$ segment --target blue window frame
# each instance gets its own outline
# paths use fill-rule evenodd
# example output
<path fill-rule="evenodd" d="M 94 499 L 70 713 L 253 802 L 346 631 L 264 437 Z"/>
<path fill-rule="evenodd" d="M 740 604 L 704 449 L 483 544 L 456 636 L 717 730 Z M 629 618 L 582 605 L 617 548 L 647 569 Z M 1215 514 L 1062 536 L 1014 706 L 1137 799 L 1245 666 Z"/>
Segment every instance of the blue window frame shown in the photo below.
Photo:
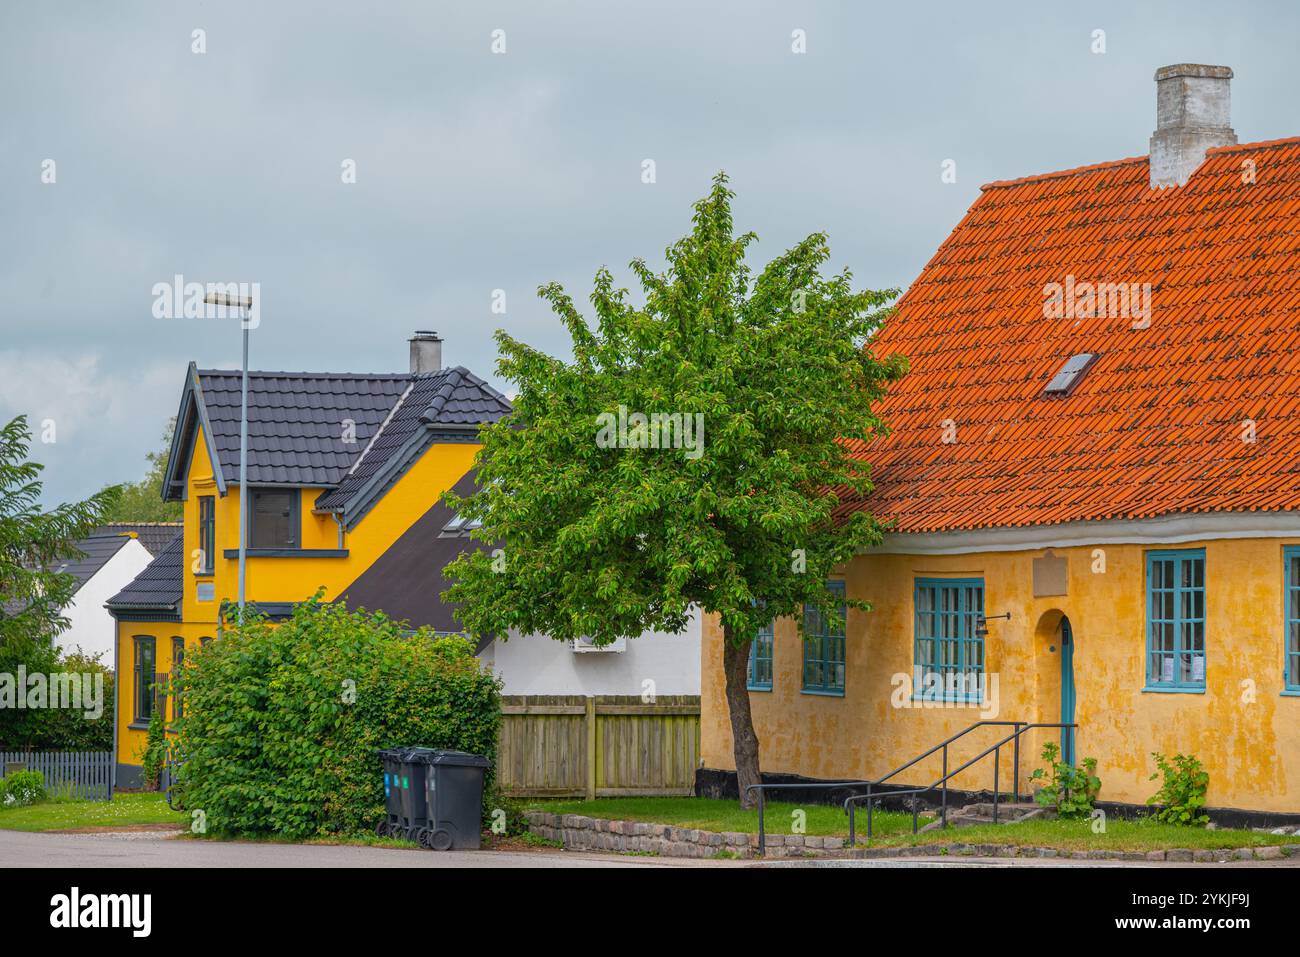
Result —
<path fill-rule="evenodd" d="M 774 623 L 771 622 L 760 628 L 751 644 L 747 686 L 749 690 L 771 691 L 773 686 L 773 659 Z"/>
<path fill-rule="evenodd" d="M 916 579 L 914 593 L 915 622 L 913 696 L 925 700 L 981 702 L 983 698 L 985 653 L 983 636 L 979 632 L 979 620 L 984 614 L 984 580 L 979 578 L 941 579 Z"/>
<path fill-rule="evenodd" d="M 1284 591 L 1284 679 L 1285 693 L 1300 695 L 1300 546 L 1290 546 L 1284 549 L 1285 578 Z"/>
<path fill-rule="evenodd" d="M 1205 688 L 1206 655 L 1205 647 L 1205 550 L 1148 551 L 1146 566 L 1147 594 L 1147 666 L 1146 691 L 1202 692 Z"/>
<path fill-rule="evenodd" d="M 841 602 L 838 607 L 839 616 L 837 620 L 824 615 L 814 607 L 806 607 L 804 614 L 804 633 L 802 690 L 807 693 L 843 696 L 845 689 L 845 628 L 847 605 Z M 826 581 L 826 588 L 832 593 L 841 596 L 846 594 L 844 581 Z"/>

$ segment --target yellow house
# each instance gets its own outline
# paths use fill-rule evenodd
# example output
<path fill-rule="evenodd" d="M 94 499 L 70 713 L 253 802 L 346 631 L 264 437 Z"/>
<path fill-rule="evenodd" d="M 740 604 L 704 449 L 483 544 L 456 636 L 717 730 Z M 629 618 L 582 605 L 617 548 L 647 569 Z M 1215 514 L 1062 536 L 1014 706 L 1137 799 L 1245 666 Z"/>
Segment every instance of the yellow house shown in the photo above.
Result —
<path fill-rule="evenodd" d="M 272 617 L 282 616 L 323 587 L 325 600 L 345 599 L 351 607 L 365 607 L 441 631 L 458 631 L 451 609 L 440 602 L 443 565 L 470 544 L 456 516 L 437 500 L 446 489 L 470 493 L 480 425 L 495 421 L 511 410 L 507 399 L 463 367 L 441 367 L 441 340 L 432 333 L 419 333 L 411 341 L 411 372 L 373 375 L 258 372 L 249 373 L 246 600 Z M 240 372 L 197 369 L 192 363 L 187 371 L 164 480 L 164 498 L 183 502 L 182 531 L 134 581 L 107 602 L 115 622 L 117 786 L 137 787 L 149 718 L 160 707 L 169 721 L 183 705 L 160 694 L 172 669 L 188 650 L 221 636 L 224 610 L 238 597 L 238 524 L 244 490 L 239 486 Z"/>
<path fill-rule="evenodd" d="M 1193 754 L 1210 772 L 1208 801 L 1229 819 L 1299 823 L 1300 785 L 1300 290 L 1300 138 L 1240 145 L 1228 123 L 1228 68 L 1182 64 L 1157 72 L 1159 120 L 1150 155 L 988 185 L 919 276 L 871 349 L 908 356 L 911 368 L 878 409 L 893 433 L 854 451 L 871 468 L 876 490 L 843 510 L 865 509 L 891 524 L 883 544 L 842 567 L 836 586 L 875 605 L 872 611 L 848 610 L 845 626 L 810 616 L 802 643 L 793 621 L 780 621 L 751 646 L 750 697 L 765 777 L 790 781 L 883 780 L 888 787 L 927 787 L 944 777 L 941 751 L 892 777 L 890 771 L 982 720 L 1077 726 L 1027 732 L 1016 769 L 1010 745 L 1000 750 L 999 789 L 1010 793 L 1017 769 L 1022 795 L 1043 743 L 1054 740 L 1074 761 L 1095 756 L 1104 800 L 1139 806 L 1155 793 L 1153 752 Z M 734 793 L 735 777 L 717 621 L 711 620 L 703 638 L 701 793 Z M 1011 733 L 1011 727 L 983 724 L 949 747 L 949 771 Z M 948 783 L 968 795 L 994 786 L 991 755 Z"/>

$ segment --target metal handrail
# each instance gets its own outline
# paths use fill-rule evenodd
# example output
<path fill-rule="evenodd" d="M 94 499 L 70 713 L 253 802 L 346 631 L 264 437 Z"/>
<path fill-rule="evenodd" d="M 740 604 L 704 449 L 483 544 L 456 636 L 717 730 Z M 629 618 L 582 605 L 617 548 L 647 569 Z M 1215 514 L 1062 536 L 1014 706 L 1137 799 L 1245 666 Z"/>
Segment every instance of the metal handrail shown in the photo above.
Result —
<path fill-rule="evenodd" d="M 947 771 L 947 742 L 941 745 L 944 749 L 944 767 L 942 776 L 931 785 L 887 792 L 891 796 L 913 795 L 932 791 L 942 785 L 942 799 L 941 820 L 946 824 L 948 781 L 990 754 L 994 754 L 993 821 L 998 824 L 999 797 L 1000 748 L 1008 743 L 1014 742 L 1014 759 L 1013 794 L 1014 800 L 1019 801 L 1019 745 L 1021 736 L 1028 730 L 1078 728 L 1076 723 L 1048 723 L 996 722 L 1016 726 L 1015 731 L 951 771 Z M 849 817 L 849 846 L 856 844 L 855 807 L 859 801 L 866 800 L 868 817 L 867 832 L 868 841 L 872 835 L 873 799 L 880 799 L 885 794 L 872 794 L 870 790 L 864 795 L 850 795 L 844 802 L 844 808 Z M 915 801 L 912 801 L 913 834 L 918 833 L 918 809 Z"/>
<path fill-rule="evenodd" d="M 1018 726 L 1026 723 L 1000 720 L 981 720 L 956 733 L 883 776 L 873 780 L 847 781 L 831 783 L 820 783 L 750 784 L 745 789 L 745 794 L 757 791 L 759 829 L 758 834 L 758 852 L 761 857 L 765 854 L 765 791 L 770 790 L 815 790 L 865 786 L 869 797 L 873 787 L 906 770 L 938 751 L 942 748 L 945 775 L 947 771 L 947 749 L 952 743 L 975 730 L 985 726 Z M 1016 770 L 1018 791 L 1019 741 L 1017 737 L 1016 744 Z M 870 837 L 871 819 L 871 805 L 868 803 L 868 837 Z M 946 821 L 947 789 L 945 785 L 943 814 Z M 850 816 L 850 836 L 852 837 L 853 814 L 846 806 L 846 811 Z M 890 792 L 895 794 L 908 792 Z"/>

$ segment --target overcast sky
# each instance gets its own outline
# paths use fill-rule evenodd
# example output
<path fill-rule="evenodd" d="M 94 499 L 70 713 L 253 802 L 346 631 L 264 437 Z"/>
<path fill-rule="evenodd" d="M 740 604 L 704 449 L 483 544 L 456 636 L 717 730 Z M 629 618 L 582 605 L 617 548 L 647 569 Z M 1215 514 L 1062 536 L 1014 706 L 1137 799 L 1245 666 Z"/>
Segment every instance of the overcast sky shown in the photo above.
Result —
<path fill-rule="evenodd" d="M 638 254 L 659 263 L 663 249 L 688 228 L 690 208 L 719 168 L 732 175 L 739 228 L 758 231 L 757 259 L 766 260 L 818 228 L 829 232 L 836 267 L 849 266 L 861 287 L 907 286 L 976 197 L 981 183 L 1142 154 L 1154 125 L 1156 67 L 1184 61 L 1233 66 L 1233 124 L 1242 143 L 1300 134 L 1295 43 L 1300 19 L 1293 4 L 1005 3 L 516 2 L 309 3 L 161 2 L 2 4 L 0 22 L 0 416 L 55 421 L 55 443 L 35 442 L 49 503 L 87 495 L 106 483 L 138 479 L 179 399 L 186 364 L 238 367 L 237 323 L 152 317 L 153 285 L 173 279 L 259 282 L 262 325 L 253 333 L 253 368 L 352 372 L 405 370 L 410 332 L 431 327 L 445 337 L 444 358 L 496 383 L 492 331 L 498 327 L 552 352 L 566 354 L 564 332 L 535 294 L 539 283 L 557 279 L 584 303 L 596 268 L 605 263 L 630 285 L 625 263 Z M 495 289 L 506 291 L 505 315 L 490 311 Z M 804 30 L 807 53 L 792 53 L 792 31 Z M 956 161 L 956 183 L 940 181 L 946 159 Z M 342 183 L 343 161 L 355 161 L 356 183 Z M 644 160 L 654 160 L 656 182 L 642 183 Z M 505 53 L 493 53 L 493 31 L 504 31 Z M 1104 30 L 1105 53 L 1094 53 L 1094 30 Z M 207 52 L 193 52 L 201 28 Z M 41 182 L 53 159 L 54 183 Z"/>

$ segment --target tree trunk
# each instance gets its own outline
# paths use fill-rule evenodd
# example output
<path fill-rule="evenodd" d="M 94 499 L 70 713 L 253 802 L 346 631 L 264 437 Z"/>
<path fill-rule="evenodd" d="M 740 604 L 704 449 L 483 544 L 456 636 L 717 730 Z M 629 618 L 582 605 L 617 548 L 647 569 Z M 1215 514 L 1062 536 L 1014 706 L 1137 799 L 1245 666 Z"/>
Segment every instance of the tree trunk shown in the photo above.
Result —
<path fill-rule="evenodd" d="M 759 743 L 753 725 L 748 687 L 748 670 L 751 642 L 747 641 L 740 645 L 734 644 L 731 628 L 723 626 L 723 663 L 726 682 L 726 696 L 732 729 L 734 758 L 736 767 L 741 808 L 751 808 L 757 805 L 757 796 L 754 792 L 746 793 L 747 786 L 761 783 L 759 759 Z"/>

